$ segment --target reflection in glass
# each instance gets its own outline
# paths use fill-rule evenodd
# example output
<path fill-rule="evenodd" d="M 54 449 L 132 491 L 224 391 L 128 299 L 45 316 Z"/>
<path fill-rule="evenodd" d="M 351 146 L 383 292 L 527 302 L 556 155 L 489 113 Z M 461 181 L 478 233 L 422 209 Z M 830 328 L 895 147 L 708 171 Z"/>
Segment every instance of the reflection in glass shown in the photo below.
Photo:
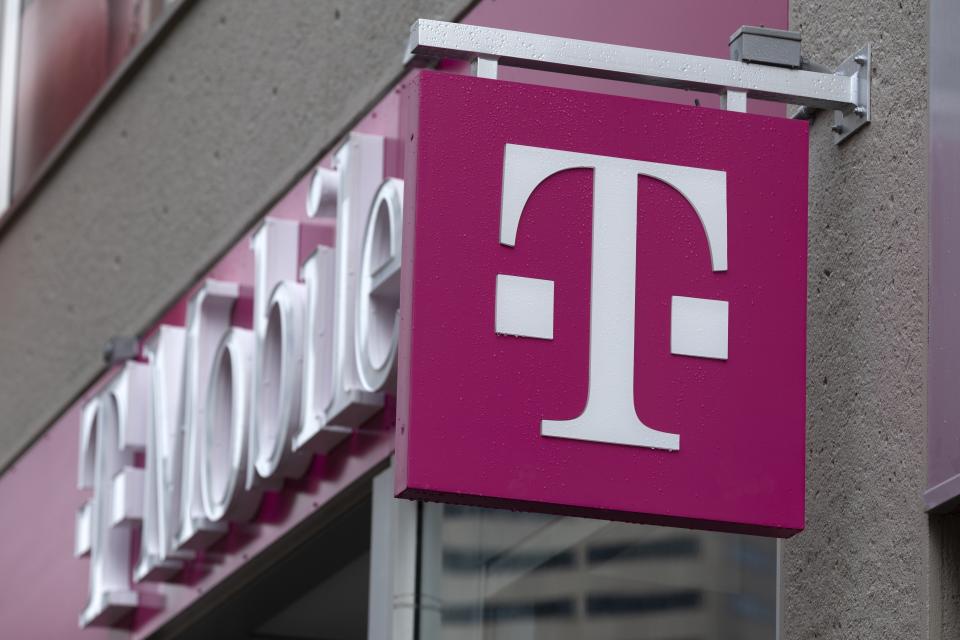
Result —
<path fill-rule="evenodd" d="M 434 519 L 438 544 L 425 546 L 422 576 L 423 603 L 420 640 L 559 640 L 570 639 L 771 640 L 775 636 L 777 561 L 775 540 L 757 537 L 448 505 L 438 508 L 439 517 Z"/>

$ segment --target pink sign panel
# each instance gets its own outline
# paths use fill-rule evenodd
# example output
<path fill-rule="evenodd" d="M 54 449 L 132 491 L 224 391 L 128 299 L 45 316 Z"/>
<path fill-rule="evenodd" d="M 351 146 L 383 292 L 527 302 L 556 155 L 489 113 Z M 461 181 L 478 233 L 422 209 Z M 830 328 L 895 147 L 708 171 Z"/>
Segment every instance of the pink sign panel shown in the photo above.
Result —
<path fill-rule="evenodd" d="M 397 493 L 402 497 L 786 537 L 804 527 L 805 336 L 807 228 L 807 125 L 800 121 L 424 71 L 405 93 L 406 174 L 397 443 Z"/>

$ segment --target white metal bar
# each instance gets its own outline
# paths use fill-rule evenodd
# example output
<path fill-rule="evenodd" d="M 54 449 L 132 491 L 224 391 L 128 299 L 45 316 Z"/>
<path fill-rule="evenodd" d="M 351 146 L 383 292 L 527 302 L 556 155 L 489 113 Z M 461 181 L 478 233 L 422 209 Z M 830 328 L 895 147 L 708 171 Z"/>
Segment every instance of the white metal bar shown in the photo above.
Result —
<path fill-rule="evenodd" d="M 722 106 L 725 110 L 737 112 L 747 112 L 747 92 L 728 90 L 721 96 L 722 102 Z"/>
<path fill-rule="evenodd" d="M 379 640 L 414 640 L 417 594 L 417 502 L 395 499 L 393 495 L 394 473 L 392 465 L 378 475 L 372 481 L 371 545 L 368 604 L 368 638 Z"/>
<path fill-rule="evenodd" d="M 722 94 L 730 90 L 744 92 L 748 97 L 836 110 L 848 110 L 858 106 L 856 77 L 754 64 L 722 59 L 593 42 L 455 23 L 420 19 L 413 23 L 405 61 L 418 57 L 462 59 L 494 58 L 504 65 Z"/>
<path fill-rule="evenodd" d="M 498 61 L 496 58 L 484 57 L 477 57 L 472 63 L 472 69 L 475 76 L 483 78 L 494 79 L 497 79 Z"/>
<path fill-rule="evenodd" d="M 387 469 L 375 477 L 372 482 L 371 534 L 368 603 L 368 638 L 389 638 L 391 634 L 393 593 L 392 570 L 390 564 L 392 560 L 391 514 L 392 486 L 393 477 L 392 469 Z"/>
<path fill-rule="evenodd" d="M 2 50 L 0 50 L 0 217 L 6 211 L 12 200 L 15 112 L 19 65 L 20 33 L 22 0 L 3 0 L 2 13 Z"/>

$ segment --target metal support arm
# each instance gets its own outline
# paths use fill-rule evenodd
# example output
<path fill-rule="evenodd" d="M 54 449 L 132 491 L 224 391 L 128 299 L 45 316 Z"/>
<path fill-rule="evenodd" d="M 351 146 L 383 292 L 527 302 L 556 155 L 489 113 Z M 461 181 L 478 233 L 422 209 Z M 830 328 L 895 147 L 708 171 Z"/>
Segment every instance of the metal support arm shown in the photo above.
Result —
<path fill-rule="evenodd" d="M 870 52 L 868 46 L 850 58 L 834 74 L 608 44 L 455 23 L 421 19 L 413 23 L 405 59 L 408 64 L 416 58 L 441 58 L 484 61 L 495 64 L 722 94 L 735 93 L 747 97 L 833 110 L 838 112 L 834 141 L 839 142 L 869 121 L 869 90 Z"/>

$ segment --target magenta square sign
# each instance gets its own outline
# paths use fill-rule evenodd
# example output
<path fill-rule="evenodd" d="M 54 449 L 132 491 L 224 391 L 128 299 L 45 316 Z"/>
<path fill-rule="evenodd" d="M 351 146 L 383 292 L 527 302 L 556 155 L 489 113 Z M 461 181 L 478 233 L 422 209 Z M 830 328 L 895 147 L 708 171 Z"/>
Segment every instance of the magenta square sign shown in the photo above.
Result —
<path fill-rule="evenodd" d="M 806 254 L 807 250 L 807 126 L 804 122 L 425 71 L 405 91 L 406 160 L 397 445 L 397 494 L 408 498 L 789 537 L 804 527 Z"/>

